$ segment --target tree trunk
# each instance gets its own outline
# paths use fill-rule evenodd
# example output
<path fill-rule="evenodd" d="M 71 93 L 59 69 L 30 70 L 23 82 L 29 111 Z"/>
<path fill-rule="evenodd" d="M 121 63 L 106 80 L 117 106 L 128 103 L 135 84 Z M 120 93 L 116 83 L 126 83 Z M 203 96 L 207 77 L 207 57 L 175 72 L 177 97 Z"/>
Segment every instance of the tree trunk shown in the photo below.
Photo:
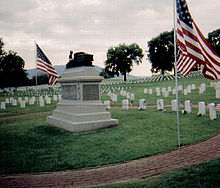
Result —
<path fill-rule="evenodd" d="M 124 75 L 124 81 L 128 80 L 127 79 L 126 74 L 126 72 L 122 75 Z"/>

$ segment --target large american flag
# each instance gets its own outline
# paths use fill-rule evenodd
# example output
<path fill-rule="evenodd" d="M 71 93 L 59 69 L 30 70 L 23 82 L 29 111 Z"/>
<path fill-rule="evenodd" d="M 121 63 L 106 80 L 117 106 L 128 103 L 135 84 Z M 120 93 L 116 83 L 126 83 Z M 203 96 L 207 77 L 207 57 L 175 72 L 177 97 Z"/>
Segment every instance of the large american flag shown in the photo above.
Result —
<path fill-rule="evenodd" d="M 177 42 L 179 49 L 177 60 L 177 70 L 185 76 L 197 65 L 201 66 L 203 74 L 206 78 L 213 79 L 220 79 L 220 57 L 216 54 L 203 35 L 193 20 L 188 9 L 188 7 L 185 0 L 176 0 L 177 10 Z"/>
<path fill-rule="evenodd" d="M 50 61 L 43 52 L 38 45 L 39 44 L 36 44 L 37 56 L 37 69 L 47 73 L 49 76 L 49 85 L 53 85 L 57 83 L 59 77 L 58 74 L 53 66 Z"/>

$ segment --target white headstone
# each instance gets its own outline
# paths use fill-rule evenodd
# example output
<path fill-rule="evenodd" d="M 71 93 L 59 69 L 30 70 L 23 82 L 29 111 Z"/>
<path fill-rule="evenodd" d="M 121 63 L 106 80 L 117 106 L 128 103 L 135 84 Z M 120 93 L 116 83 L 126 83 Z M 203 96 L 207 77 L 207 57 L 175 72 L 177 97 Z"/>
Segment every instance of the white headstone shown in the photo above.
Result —
<path fill-rule="evenodd" d="M 215 107 L 215 104 L 214 103 L 210 103 L 209 106 L 209 114 L 210 120 L 214 120 L 217 119 Z"/>
<path fill-rule="evenodd" d="M 157 99 L 157 110 L 164 110 L 164 100 L 162 99 Z"/>
<path fill-rule="evenodd" d="M 186 100 L 185 103 L 185 110 L 187 113 L 191 113 L 192 112 L 191 101 L 190 100 Z"/>
<path fill-rule="evenodd" d="M 192 84 L 192 88 L 191 86 L 192 90 L 196 89 L 196 85 L 194 84 Z"/>
<path fill-rule="evenodd" d="M 145 88 L 144 90 L 144 94 L 146 94 L 148 90 Z"/>
<path fill-rule="evenodd" d="M 135 96 L 134 93 L 131 93 L 130 95 L 130 99 L 133 100 L 135 100 Z"/>
<path fill-rule="evenodd" d="M 128 99 L 130 99 L 130 94 L 131 93 L 127 92 L 126 97 Z"/>
<path fill-rule="evenodd" d="M 127 95 L 125 90 L 121 90 L 121 92 L 120 92 L 122 96 L 126 96 Z"/>
<path fill-rule="evenodd" d="M 172 105 L 172 111 L 177 111 L 177 100 L 175 99 L 171 101 Z"/>
<path fill-rule="evenodd" d="M 144 109 L 142 110 L 146 109 L 146 99 L 140 99 L 139 102 L 139 109 Z"/>
<path fill-rule="evenodd" d="M 28 97 L 25 97 L 25 101 L 24 99 L 25 103 L 28 103 L 29 100 Z"/>
<path fill-rule="evenodd" d="M 183 86 L 181 85 L 179 85 L 178 88 L 179 91 L 183 91 Z"/>
<path fill-rule="evenodd" d="M 54 101 L 57 101 L 58 99 L 57 95 L 54 95 L 53 98 Z"/>
<path fill-rule="evenodd" d="M 52 98 L 48 97 L 46 99 L 46 104 L 51 104 L 51 99 Z"/>
<path fill-rule="evenodd" d="M 169 91 L 166 91 L 165 93 L 165 97 L 169 97 Z"/>
<path fill-rule="evenodd" d="M 20 104 L 20 108 L 25 108 L 25 101 L 21 101 Z"/>
<path fill-rule="evenodd" d="M 165 95 L 166 91 L 166 88 L 162 88 L 161 90 L 163 95 Z"/>
<path fill-rule="evenodd" d="M 20 97 L 18 97 L 18 102 L 19 104 L 22 100 L 22 98 Z"/>
<path fill-rule="evenodd" d="M 113 102 L 117 102 L 117 94 L 113 94 L 112 96 L 112 100 Z"/>
<path fill-rule="evenodd" d="M 9 104 L 9 98 L 6 98 L 5 101 L 6 104 Z"/>
<path fill-rule="evenodd" d="M 129 101 L 127 99 L 123 99 L 125 100 L 122 100 L 122 109 L 128 110 L 129 108 Z"/>
<path fill-rule="evenodd" d="M 169 92 L 173 91 L 172 90 L 171 86 L 169 86 L 168 89 Z"/>
<path fill-rule="evenodd" d="M 39 103 L 40 107 L 42 107 L 44 106 L 44 99 L 43 98 L 39 98 L 39 101 L 40 105 Z"/>
<path fill-rule="evenodd" d="M 206 109 L 205 102 L 199 102 L 199 114 L 203 116 L 206 115 Z"/>
<path fill-rule="evenodd" d="M 15 98 L 12 103 L 12 106 L 17 106 L 17 100 Z"/>
<path fill-rule="evenodd" d="M 207 84 L 203 83 L 201 85 L 203 92 L 206 91 L 206 85 Z"/>
<path fill-rule="evenodd" d="M 172 92 L 173 95 L 177 94 L 176 93 L 176 89 L 173 89 Z"/>
<path fill-rule="evenodd" d="M 202 87 L 200 85 L 199 90 L 199 94 L 203 94 L 203 92 L 204 92 Z"/>
<path fill-rule="evenodd" d="M 153 93 L 152 89 L 149 89 L 148 93 L 151 94 Z"/>
<path fill-rule="evenodd" d="M 106 109 L 110 109 L 110 100 L 105 100 L 104 103 L 106 105 Z"/>
<path fill-rule="evenodd" d="M 192 89 L 191 85 L 188 85 L 187 88 L 187 93 L 191 93 L 191 89 Z"/>
<path fill-rule="evenodd" d="M 10 97 L 9 100 L 9 101 L 12 105 L 14 98 L 12 97 Z"/>
<path fill-rule="evenodd" d="M 33 98 L 29 98 L 29 105 L 33 105 L 34 103 L 34 102 Z"/>
<path fill-rule="evenodd" d="M 1 102 L 1 109 L 6 109 L 6 107 L 5 102 Z"/>
<path fill-rule="evenodd" d="M 186 89 L 184 89 L 184 95 L 186 96 L 188 94 L 188 90 Z"/>

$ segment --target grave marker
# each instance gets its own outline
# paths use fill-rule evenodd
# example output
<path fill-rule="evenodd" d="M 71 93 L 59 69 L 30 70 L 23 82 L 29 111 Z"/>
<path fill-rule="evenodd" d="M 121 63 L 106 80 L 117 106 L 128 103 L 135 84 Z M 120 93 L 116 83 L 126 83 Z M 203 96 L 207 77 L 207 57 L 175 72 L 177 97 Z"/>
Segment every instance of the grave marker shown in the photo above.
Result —
<path fill-rule="evenodd" d="M 203 115 L 202 116 L 206 115 L 206 109 L 205 102 L 199 102 L 199 115 Z"/>
<path fill-rule="evenodd" d="M 146 99 L 140 99 L 139 102 L 139 109 L 141 110 L 145 110 L 146 108 Z"/>
<path fill-rule="evenodd" d="M 171 101 L 172 107 L 172 111 L 177 111 L 177 100 L 175 99 Z"/>
<path fill-rule="evenodd" d="M 127 99 L 123 99 L 125 100 L 122 100 L 122 109 L 128 110 L 129 108 L 129 101 Z"/>
<path fill-rule="evenodd" d="M 192 112 L 191 101 L 190 100 L 186 100 L 185 103 L 185 110 L 187 113 L 191 113 Z"/>
<path fill-rule="evenodd" d="M 211 103 L 207 106 L 209 106 L 209 114 L 210 120 L 216 120 L 217 118 L 216 114 L 215 105 L 214 103 Z"/>
<path fill-rule="evenodd" d="M 1 102 L 1 109 L 4 109 L 2 110 L 6 109 L 6 107 L 5 102 Z"/>
<path fill-rule="evenodd" d="M 162 99 L 157 99 L 157 110 L 164 110 L 164 100 Z"/>
<path fill-rule="evenodd" d="M 104 103 L 106 105 L 106 109 L 110 109 L 110 100 L 105 100 Z"/>

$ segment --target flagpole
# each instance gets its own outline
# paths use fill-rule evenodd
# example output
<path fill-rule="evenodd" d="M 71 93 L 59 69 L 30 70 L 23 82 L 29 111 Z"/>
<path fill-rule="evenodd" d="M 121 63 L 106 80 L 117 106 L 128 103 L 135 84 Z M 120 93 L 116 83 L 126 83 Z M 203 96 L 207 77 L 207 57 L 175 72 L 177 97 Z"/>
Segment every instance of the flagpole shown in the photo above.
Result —
<path fill-rule="evenodd" d="M 177 125 L 178 141 L 178 146 L 179 148 L 181 144 L 180 137 L 180 128 L 179 113 L 179 104 L 178 89 L 178 82 L 177 67 L 177 48 L 176 39 L 177 41 L 176 36 L 177 36 L 176 33 L 176 19 L 177 21 L 176 16 L 176 0 L 173 0 L 173 9 L 174 25 L 174 51 L 175 67 L 175 72 L 176 88 L 176 93 L 177 109 Z"/>
<path fill-rule="evenodd" d="M 35 56 L 35 64 L 36 72 L 35 76 L 36 90 L 35 88 L 36 92 L 36 110 L 38 113 L 38 89 L 37 84 L 38 86 L 37 77 L 37 54 L 36 45 L 36 41 L 34 41 L 34 46 L 35 54 L 34 52 Z"/>

